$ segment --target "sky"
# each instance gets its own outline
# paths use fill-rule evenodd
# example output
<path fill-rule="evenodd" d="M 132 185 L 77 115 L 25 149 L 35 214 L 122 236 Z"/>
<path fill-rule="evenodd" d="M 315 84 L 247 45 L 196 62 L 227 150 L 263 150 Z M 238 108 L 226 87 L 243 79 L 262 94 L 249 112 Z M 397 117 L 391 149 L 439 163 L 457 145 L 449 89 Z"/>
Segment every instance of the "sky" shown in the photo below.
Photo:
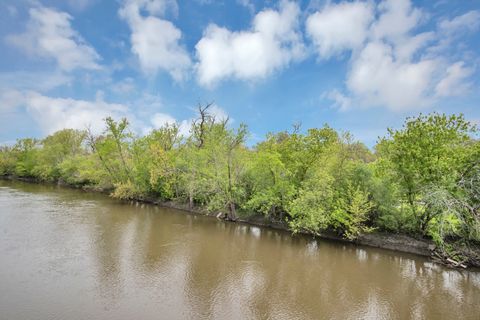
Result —
<path fill-rule="evenodd" d="M 327 124 L 338 130 L 351 132 L 355 138 L 373 147 L 379 136 L 386 136 L 386 127 L 400 128 L 406 117 L 428 112 L 463 113 L 468 120 L 480 124 L 480 0 L 434 1 L 387 0 L 381 1 L 334 1 L 172 0 L 3 0 L 0 5 L 0 144 L 12 144 L 17 138 L 43 137 L 63 128 L 90 129 L 100 134 L 103 129 L 103 119 L 109 116 L 129 119 L 133 131 L 141 135 L 166 123 L 177 122 L 185 135 L 198 104 L 214 103 L 210 111 L 218 118 L 228 117 L 232 127 L 245 122 L 250 130 L 248 144 L 253 145 L 263 139 L 267 133 L 293 129 L 291 125 L 301 123 L 302 130 Z"/>

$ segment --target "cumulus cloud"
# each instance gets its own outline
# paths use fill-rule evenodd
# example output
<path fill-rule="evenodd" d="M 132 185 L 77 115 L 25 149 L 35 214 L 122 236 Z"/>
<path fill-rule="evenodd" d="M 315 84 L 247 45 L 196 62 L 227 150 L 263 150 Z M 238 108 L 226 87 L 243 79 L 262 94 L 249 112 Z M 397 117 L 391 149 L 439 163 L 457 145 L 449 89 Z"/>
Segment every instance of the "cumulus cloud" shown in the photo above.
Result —
<path fill-rule="evenodd" d="M 417 109 L 429 106 L 441 97 L 457 95 L 468 90 L 468 78 L 473 73 L 473 69 L 465 65 L 464 61 L 453 61 L 438 51 L 439 44 L 447 38 L 451 38 L 450 33 L 460 29 L 477 30 L 479 23 L 477 10 L 451 19 L 443 19 L 434 30 L 418 32 L 424 21 L 428 18 L 428 14 L 413 6 L 409 0 L 385 0 L 374 6 L 369 2 L 357 1 L 328 4 L 307 18 L 307 33 L 312 40 L 318 56 L 323 59 L 340 55 L 346 51 L 351 53 L 348 65 L 344 91 L 336 89 L 323 94 L 343 111 L 354 106 L 381 106 L 396 111 Z"/>
<path fill-rule="evenodd" d="M 50 134 L 54 132 L 65 128 L 84 129 L 88 127 L 95 133 L 99 133 L 103 131 L 104 127 L 104 119 L 109 116 L 116 118 L 126 117 L 135 122 L 135 119 L 126 105 L 105 102 L 100 94 L 94 101 L 82 100 L 78 100 L 70 98 L 60 98 L 47 96 L 34 91 L 25 91 L 7 90 L 0 93 L 0 105 L 12 108 L 25 108 L 27 113 L 39 126 L 44 134 Z"/>
<path fill-rule="evenodd" d="M 175 118 L 168 114 L 164 113 L 155 113 L 152 118 L 151 121 L 151 122 L 155 128 L 159 128 L 166 125 L 172 125 L 177 123 L 177 121 Z"/>
<path fill-rule="evenodd" d="M 191 60 L 186 50 L 180 43 L 182 32 L 170 21 L 160 18 L 164 16 L 168 10 L 172 11 L 175 15 L 178 10 L 176 1 L 170 0 L 126 0 L 119 12 L 120 16 L 127 22 L 131 30 L 131 50 L 137 57 L 143 71 L 148 74 L 155 74 L 159 69 L 168 72 L 175 80 L 180 81 L 186 76 L 186 71 L 191 67 Z M 150 15 L 146 16 L 142 15 L 142 9 Z"/>
<path fill-rule="evenodd" d="M 466 92 L 470 88 L 470 84 L 467 80 L 469 76 L 473 73 L 473 69 L 465 66 L 465 62 L 461 61 L 451 65 L 446 71 L 445 76 L 441 80 L 436 86 L 435 91 L 437 95 L 441 97 L 446 96 L 453 96 L 460 95 Z"/>
<path fill-rule="evenodd" d="M 347 86 L 354 96 L 360 99 L 363 105 L 386 106 L 393 110 L 399 111 L 407 109 L 424 107 L 430 103 L 429 97 L 426 93 L 430 89 L 431 81 L 437 66 L 437 62 L 433 60 L 424 60 L 417 62 L 402 62 L 395 60 L 392 47 L 382 42 L 371 42 L 365 47 L 354 61 L 347 77 Z"/>
<path fill-rule="evenodd" d="M 125 105 L 110 103 L 100 100 L 91 101 L 83 100 L 77 100 L 69 98 L 53 98 L 33 92 L 27 94 L 25 104 L 30 115 L 37 121 L 44 132 L 48 133 L 52 133 L 61 129 L 65 128 L 84 129 L 88 127 L 94 132 L 99 133 L 105 128 L 104 119 L 109 116 L 119 118 L 127 116 L 131 119 L 128 109 Z"/>
<path fill-rule="evenodd" d="M 299 30 L 299 18 L 300 10 L 297 4 L 292 2 L 282 1 L 278 10 L 267 9 L 260 12 L 254 17 L 251 30 L 235 32 L 211 23 L 205 30 L 202 38 L 195 47 L 198 60 L 196 67 L 199 83 L 204 86 L 211 87 L 221 80 L 227 78 L 235 78 L 243 80 L 261 79 L 275 71 L 287 66 L 292 61 L 300 60 L 304 55 L 304 48 L 301 34 Z"/>
<path fill-rule="evenodd" d="M 25 33 L 9 35 L 6 39 L 8 43 L 20 49 L 32 57 L 37 57 L 51 59 L 55 60 L 61 70 L 70 71 L 74 69 L 100 69 L 98 62 L 100 58 L 95 49 L 86 43 L 79 33 L 72 28 L 71 24 L 72 16 L 67 13 L 41 6 L 37 6 L 29 10 L 29 19 Z"/>
<path fill-rule="evenodd" d="M 348 97 L 338 90 L 334 89 L 330 91 L 323 94 L 323 97 L 333 101 L 334 103 L 334 107 L 336 107 L 340 109 L 338 110 L 345 111 L 349 109 L 350 109 L 352 103 L 351 98 Z"/>
<path fill-rule="evenodd" d="M 439 24 L 439 28 L 443 33 L 447 34 L 451 34 L 460 32 L 471 31 L 476 31 L 480 26 L 480 11 L 472 10 L 462 15 L 455 17 L 452 19 L 443 19 Z"/>
<path fill-rule="evenodd" d="M 137 116 L 132 107 L 136 102 L 124 104 L 108 102 L 104 100 L 102 91 L 97 92 L 96 98 L 92 100 L 53 97 L 34 91 L 24 91 L 12 89 L 2 89 L 0 93 L 0 112 L 5 114 L 20 110 L 24 110 L 28 116 L 38 125 L 43 134 L 47 135 L 64 128 L 83 129 L 89 128 L 94 134 L 101 134 L 105 128 L 104 118 L 111 117 L 118 120 L 125 117 L 129 120 L 132 131 L 138 134 L 148 134 L 152 129 L 156 129 L 168 124 L 177 124 L 179 128 L 179 133 L 184 136 L 189 136 L 191 127 L 194 117 L 179 120 L 167 113 L 157 112 L 145 119 Z M 228 113 L 217 105 L 213 105 L 209 110 L 217 119 L 229 119 Z M 157 101 L 150 106 L 160 107 Z"/>
<path fill-rule="evenodd" d="M 377 9 L 380 15 L 373 25 L 371 31 L 373 35 L 376 39 L 385 39 L 392 41 L 405 37 L 410 31 L 416 27 L 421 20 L 424 14 L 419 9 L 412 7 L 410 0 L 386 0 L 379 3 Z"/>
<path fill-rule="evenodd" d="M 315 12 L 307 18 L 306 25 L 306 30 L 307 34 L 311 39 L 317 51 L 322 58 L 328 58 L 336 54 L 342 53 L 344 50 L 357 48 L 362 45 L 367 37 L 369 26 L 373 19 L 374 15 L 373 7 L 370 3 L 362 2 L 345 2 L 335 5 L 328 5 L 321 11 Z"/>

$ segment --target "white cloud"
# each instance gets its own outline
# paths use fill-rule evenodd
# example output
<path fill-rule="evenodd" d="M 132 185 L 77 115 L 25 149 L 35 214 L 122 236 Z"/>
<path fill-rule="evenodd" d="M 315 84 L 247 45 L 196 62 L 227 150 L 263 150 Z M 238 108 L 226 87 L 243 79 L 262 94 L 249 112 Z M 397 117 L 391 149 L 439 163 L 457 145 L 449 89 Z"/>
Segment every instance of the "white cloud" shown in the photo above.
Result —
<path fill-rule="evenodd" d="M 447 68 L 444 78 L 436 85 L 435 91 L 437 95 L 441 97 L 448 96 L 455 96 L 460 95 L 469 90 L 470 84 L 466 81 L 473 72 L 472 68 L 465 67 L 465 62 L 461 61 L 451 65 L 451 66 Z"/>
<path fill-rule="evenodd" d="M 9 35 L 6 39 L 8 43 L 19 48 L 31 56 L 55 60 L 60 68 L 66 71 L 70 71 L 74 69 L 100 69 L 98 62 L 100 58 L 95 49 L 86 43 L 79 33 L 72 28 L 70 23 L 73 18 L 67 13 L 50 8 L 39 6 L 29 9 L 29 14 L 30 18 L 27 24 L 27 28 L 25 32 L 20 34 Z"/>
<path fill-rule="evenodd" d="M 94 133 L 98 133 L 102 132 L 105 126 L 104 119 L 109 116 L 116 118 L 126 117 L 130 120 L 134 122 L 134 127 L 139 125 L 126 105 L 105 102 L 101 96 L 101 94 L 97 95 L 97 99 L 92 101 L 82 100 L 78 100 L 70 98 L 58 98 L 46 96 L 34 91 L 28 91 L 24 92 L 12 90 L 8 90 L 0 94 L 0 103 L 3 105 L 8 105 L 10 109 L 24 107 L 29 116 L 38 124 L 44 134 L 50 134 L 54 132 L 65 128 L 82 129 L 90 128 Z"/>
<path fill-rule="evenodd" d="M 28 112 L 39 124 L 43 131 L 49 134 L 64 128 L 83 129 L 89 127 L 94 132 L 99 133 L 105 128 L 104 119 L 110 115 L 116 119 L 127 116 L 132 120 L 132 116 L 129 114 L 128 107 L 120 104 L 108 103 L 102 100 L 89 101 L 83 100 L 77 100 L 69 98 L 54 98 L 42 95 L 34 92 L 29 92 L 25 98 L 25 102 Z"/>
<path fill-rule="evenodd" d="M 384 0 L 377 6 L 380 13 L 378 20 L 374 24 L 371 31 L 375 39 L 386 39 L 392 41 L 394 41 L 407 35 L 410 31 L 416 27 L 421 20 L 423 16 L 422 12 L 419 9 L 412 7 L 410 0 Z"/>
<path fill-rule="evenodd" d="M 424 32 L 422 33 L 408 37 L 402 37 L 396 40 L 394 45 L 395 49 L 395 58 L 401 61 L 411 61 L 415 53 L 426 46 L 431 42 L 434 41 L 436 36 L 434 32 Z"/>
<path fill-rule="evenodd" d="M 450 20 L 444 18 L 439 24 L 439 28 L 443 33 L 447 34 L 451 34 L 460 32 L 471 31 L 476 31 L 480 26 L 480 11 L 473 10 L 461 15 L 456 17 Z"/>
<path fill-rule="evenodd" d="M 403 111 L 423 108 L 429 106 L 441 97 L 461 94 L 468 89 L 468 77 L 472 75 L 473 68 L 466 66 L 464 62 L 454 61 L 438 49 L 444 41 L 453 37 L 449 32 L 455 33 L 462 28 L 473 30 L 478 28 L 478 11 L 473 11 L 449 20 L 443 19 L 437 29 L 418 32 L 428 15 L 412 5 L 409 0 L 385 0 L 373 7 L 370 2 L 357 1 L 328 4 L 307 18 L 307 32 L 311 38 L 319 57 L 326 58 L 341 54 L 348 49 L 352 53 L 348 65 L 344 92 L 337 89 L 326 93 L 322 96 L 334 101 L 335 105 L 343 111 L 354 106 L 366 107 L 371 106 L 385 107 L 395 111 Z"/>
<path fill-rule="evenodd" d="M 341 53 L 347 49 L 355 49 L 362 45 L 367 37 L 369 25 L 373 19 L 374 14 L 373 7 L 370 3 L 362 2 L 343 2 L 336 5 L 328 5 L 321 11 L 316 12 L 308 17 L 306 23 L 306 31 L 308 35 L 312 40 L 320 56 L 327 59 L 333 55 Z"/>
<path fill-rule="evenodd" d="M 334 89 L 324 94 L 324 98 L 325 97 L 334 102 L 334 106 L 339 108 L 341 111 L 345 111 L 351 108 L 352 103 L 351 98 L 350 98 L 346 96 L 338 90 Z"/>
<path fill-rule="evenodd" d="M 131 50 L 137 57 L 143 71 L 148 74 L 155 74 L 159 69 L 168 72 L 175 80 L 179 81 L 183 79 L 191 65 L 191 60 L 186 50 L 181 46 L 180 41 L 183 33 L 171 22 L 160 18 L 154 15 L 162 16 L 169 10 L 176 12 L 178 9 L 175 1 L 159 0 L 127 0 L 119 12 L 120 16 L 127 22 L 132 32 L 130 37 L 132 49 Z M 144 17 L 140 11 L 145 10 L 151 15 Z"/>
<path fill-rule="evenodd" d="M 168 125 L 176 124 L 177 122 L 177 120 L 175 118 L 168 114 L 164 113 L 155 113 L 152 118 L 151 121 L 151 122 L 155 128 L 159 128 L 163 126 Z"/>
<path fill-rule="evenodd" d="M 148 134 L 152 129 L 161 127 L 166 124 L 178 124 L 180 135 L 189 136 L 193 118 L 178 120 L 169 114 L 161 112 L 157 112 L 152 115 L 152 109 L 146 117 L 133 112 L 132 106 L 137 104 L 132 101 L 126 104 L 111 103 L 104 100 L 102 91 L 98 91 L 94 100 L 84 100 L 68 98 L 51 97 L 35 91 L 25 91 L 10 89 L 0 90 L 0 112 L 8 116 L 14 112 L 20 110 L 37 123 L 43 134 L 47 135 L 64 128 L 83 129 L 89 128 L 94 134 L 101 134 L 105 128 L 104 118 L 111 117 L 117 120 L 125 117 L 129 120 L 131 131 L 140 134 Z M 224 119 L 228 118 L 227 112 L 214 104 L 209 110 L 218 119 Z M 157 96 L 145 95 L 144 100 L 152 102 L 149 106 L 158 110 L 161 106 Z"/>
<path fill-rule="evenodd" d="M 438 37 L 439 39 L 438 44 L 427 49 L 430 55 L 448 54 L 451 52 L 452 46 L 456 46 L 455 41 L 460 40 L 461 37 L 477 31 L 480 27 L 480 11 L 470 11 L 462 15 L 457 16 L 451 19 L 445 18 L 441 19 L 438 23 Z M 462 50 L 461 54 L 464 59 L 468 59 L 468 51 Z"/>
<path fill-rule="evenodd" d="M 387 44 L 382 42 L 370 42 L 361 52 L 358 57 L 354 60 L 347 78 L 347 86 L 353 95 L 359 99 L 363 105 L 385 106 L 393 110 L 400 111 L 406 109 L 420 108 L 430 104 L 430 99 L 428 95 L 431 84 L 432 78 L 437 67 L 437 61 L 431 60 L 424 60 L 417 62 L 400 62 L 395 60 L 394 55 L 393 48 Z"/>
<path fill-rule="evenodd" d="M 282 1 L 278 10 L 269 9 L 259 12 L 254 18 L 251 29 L 247 31 L 234 32 L 211 23 L 205 30 L 202 39 L 196 44 L 196 54 L 198 59 L 197 68 L 198 79 L 200 84 L 209 87 L 226 78 L 235 78 L 243 80 L 261 79 L 275 71 L 287 66 L 290 62 L 301 59 L 304 55 L 304 48 L 298 22 L 300 11 L 298 5 L 292 2 Z"/>

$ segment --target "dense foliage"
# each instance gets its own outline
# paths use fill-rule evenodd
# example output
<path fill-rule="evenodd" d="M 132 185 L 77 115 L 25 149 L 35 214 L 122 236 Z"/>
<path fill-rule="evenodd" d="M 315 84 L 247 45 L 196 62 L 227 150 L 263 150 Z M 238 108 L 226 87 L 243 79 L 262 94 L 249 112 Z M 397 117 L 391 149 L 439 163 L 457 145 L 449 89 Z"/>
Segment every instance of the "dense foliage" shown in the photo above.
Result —
<path fill-rule="evenodd" d="M 407 119 L 403 128 L 396 130 L 388 130 L 388 135 L 380 140 L 372 152 L 348 133 L 340 133 L 328 126 L 300 133 L 298 126 L 291 132 L 270 133 L 265 140 L 251 149 L 244 144 L 248 134 L 246 127 L 231 128 L 226 120 L 217 120 L 207 106 L 199 108 L 199 117 L 193 122 L 188 136 L 180 136 L 178 125 L 170 124 L 139 137 L 130 132 L 127 120 L 106 119 L 106 128 L 102 135 L 94 135 L 90 132 L 67 129 L 55 133 L 42 140 L 22 139 L 13 146 L 0 148 L 0 174 L 31 178 L 80 186 L 110 190 L 113 197 L 124 199 L 152 199 L 181 202 L 191 207 L 201 207 L 213 213 L 223 212 L 228 219 L 235 220 L 239 215 L 260 214 L 271 220 L 287 223 L 294 232 L 306 231 L 317 234 L 327 231 L 336 233 L 350 239 L 374 229 L 405 233 L 432 238 L 442 246 L 450 239 L 472 243 L 480 240 L 480 143 L 476 139 L 477 129 L 460 115 L 449 116 L 436 114 Z"/>

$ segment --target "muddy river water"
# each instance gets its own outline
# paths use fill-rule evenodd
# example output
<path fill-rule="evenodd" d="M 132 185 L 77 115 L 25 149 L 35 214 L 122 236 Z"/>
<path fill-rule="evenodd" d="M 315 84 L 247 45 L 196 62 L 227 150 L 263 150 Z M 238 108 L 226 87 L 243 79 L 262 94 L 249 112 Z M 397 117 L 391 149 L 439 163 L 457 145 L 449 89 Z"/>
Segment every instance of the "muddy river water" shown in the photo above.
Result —
<path fill-rule="evenodd" d="M 120 203 L 106 196 L 52 186 L 0 181 L 0 319 L 386 319 L 480 319 L 480 271 L 449 270 L 422 257 L 390 251 L 315 239 L 305 236 L 292 237 L 289 233 L 242 224 L 228 223 L 211 218 L 153 206 Z"/>

